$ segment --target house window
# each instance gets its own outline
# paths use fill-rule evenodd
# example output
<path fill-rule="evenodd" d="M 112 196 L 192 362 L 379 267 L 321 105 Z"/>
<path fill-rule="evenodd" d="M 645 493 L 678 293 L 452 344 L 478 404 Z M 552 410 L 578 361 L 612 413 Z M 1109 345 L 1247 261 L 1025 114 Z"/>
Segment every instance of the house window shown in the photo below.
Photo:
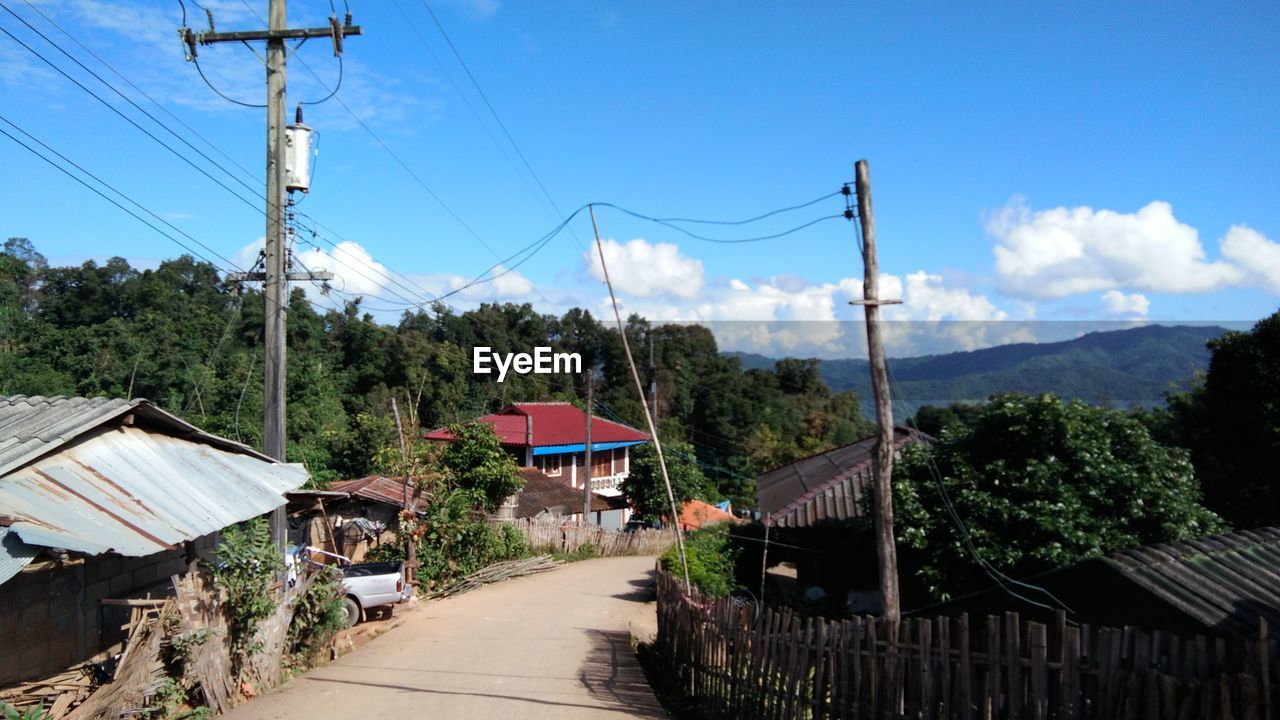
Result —
<path fill-rule="evenodd" d="M 592 459 L 592 478 L 605 477 L 613 475 L 612 462 L 613 450 L 603 450 L 593 452 Z"/>
<path fill-rule="evenodd" d="M 552 455 L 541 456 L 542 471 L 549 476 L 560 476 L 562 473 L 562 456 L 558 454 Z"/>

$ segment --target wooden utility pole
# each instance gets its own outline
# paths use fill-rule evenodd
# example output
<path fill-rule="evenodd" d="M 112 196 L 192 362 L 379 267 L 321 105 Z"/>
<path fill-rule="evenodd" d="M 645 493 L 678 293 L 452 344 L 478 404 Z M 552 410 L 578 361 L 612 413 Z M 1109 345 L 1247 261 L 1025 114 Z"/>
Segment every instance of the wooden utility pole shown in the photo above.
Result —
<path fill-rule="evenodd" d="M 886 362 L 879 324 L 880 318 L 879 305 L 898 304 L 902 300 L 883 300 L 879 298 L 876 235 L 873 215 L 868 162 L 860 159 L 856 164 L 855 182 L 858 219 L 862 228 L 862 252 L 864 267 L 864 299 L 850 303 L 864 305 L 871 375 L 877 422 L 877 436 L 872 459 L 874 480 L 873 491 L 873 522 L 884 616 L 896 623 L 900 618 L 899 585 L 894 529 L 891 479 L 894 455 L 894 431 Z"/>
<path fill-rule="evenodd" d="M 648 360 L 649 386 L 649 394 L 648 399 L 651 413 L 655 423 L 658 423 L 657 384 L 657 377 L 654 359 L 654 339 L 652 326 L 648 331 L 648 344 L 649 356 Z"/>
<path fill-rule="evenodd" d="M 404 533 L 407 545 L 406 552 L 406 581 L 412 585 L 414 579 L 415 570 L 417 566 L 416 555 L 416 543 L 412 532 L 414 521 L 414 512 L 410 502 L 410 493 L 409 489 L 412 478 L 411 463 L 396 399 L 392 397 L 391 404 L 396 426 L 404 473 L 403 510 L 400 521 L 402 530 L 408 527 L 408 532 Z"/>
<path fill-rule="evenodd" d="M 286 147 L 286 39 L 332 38 L 336 55 L 340 55 L 344 36 L 363 34 L 360 27 L 351 25 L 349 14 L 346 23 L 339 23 L 336 16 L 330 17 L 330 27 L 289 30 L 286 21 L 286 0 L 270 0 L 267 31 L 253 31 L 193 33 L 184 27 L 182 31 L 190 57 L 196 56 L 196 46 L 222 42 L 266 41 L 267 106 L 266 236 L 264 273 L 236 273 L 229 279 L 263 281 L 264 305 L 264 397 L 263 453 L 280 462 L 286 461 L 286 321 L 289 279 L 332 279 L 331 273 L 290 273 L 286 256 Z M 286 514 L 283 506 L 271 512 L 270 528 L 272 540 L 283 550 L 287 534 Z"/>
<path fill-rule="evenodd" d="M 590 520 L 592 493 L 591 483 L 592 475 L 592 429 L 593 407 L 593 378 L 592 373 L 589 368 L 586 374 L 587 394 L 586 421 L 585 434 L 586 438 L 584 454 L 585 467 L 584 484 L 584 507 L 583 520 L 584 524 L 589 524 Z"/>

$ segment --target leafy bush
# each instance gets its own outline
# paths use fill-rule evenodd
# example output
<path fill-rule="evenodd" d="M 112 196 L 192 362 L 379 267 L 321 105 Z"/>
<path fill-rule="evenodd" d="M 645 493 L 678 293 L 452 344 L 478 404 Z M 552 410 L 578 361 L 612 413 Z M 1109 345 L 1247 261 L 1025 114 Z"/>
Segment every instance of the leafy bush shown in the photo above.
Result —
<path fill-rule="evenodd" d="M 515 461 L 501 446 L 492 426 L 475 422 L 451 425 L 448 429 L 459 439 L 448 444 L 441 456 L 440 462 L 449 472 L 456 487 L 475 492 L 475 496 L 488 511 L 493 512 L 505 498 L 520 490 L 522 484 Z"/>
<path fill-rule="evenodd" d="M 296 664 L 308 666 L 314 663 L 319 652 L 323 650 L 344 623 L 344 596 L 338 570 L 335 566 L 326 566 L 317 570 L 318 576 L 313 579 L 307 589 L 296 601 L 295 610 L 288 632 L 288 646 Z"/>
<path fill-rule="evenodd" d="M 501 531 L 490 526 L 484 513 L 475 509 L 482 503 L 476 490 L 458 489 L 449 492 L 439 499 L 431 499 L 424 507 L 425 515 L 420 524 L 421 534 L 417 548 L 417 558 L 420 564 L 418 576 L 423 589 L 436 588 L 496 562 L 522 557 L 528 554 L 528 547 L 522 534 L 512 526 L 503 526 Z"/>
<path fill-rule="evenodd" d="M 739 588 L 734 572 L 738 551 L 731 542 L 729 524 L 720 524 L 696 530 L 685 535 L 685 552 L 688 565 L 690 581 L 705 594 L 713 596 L 725 596 Z M 683 579 L 678 546 L 672 546 L 660 556 L 663 569 Z"/>
<path fill-rule="evenodd" d="M 283 559 L 270 539 L 267 523 L 260 517 L 224 530 L 216 551 L 217 563 L 211 568 L 215 584 L 226 593 L 226 606 L 229 617 L 229 633 L 233 667 L 238 674 L 244 659 L 261 649 L 261 641 L 258 635 L 258 624 L 272 613 L 276 606 L 275 600 L 268 591 L 277 574 L 283 569 Z"/>
<path fill-rule="evenodd" d="M 949 425 L 931 447 L 907 447 L 894 471 L 893 485 L 897 535 L 904 561 L 915 566 L 929 596 L 939 599 L 981 589 L 992 583 L 965 547 L 971 541 L 984 560 L 1012 577 L 1023 577 L 1104 554 L 1157 542 L 1190 538 L 1225 530 L 1223 521 L 1200 504 L 1201 493 L 1185 451 L 1160 446 L 1141 423 L 1121 412 L 1090 407 L 1078 401 L 1065 404 L 1055 395 L 1028 396 L 1009 394 L 995 397 L 968 421 Z M 953 512 L 963 520 L 969 533 L 964 537 L 952 517 Z"/>

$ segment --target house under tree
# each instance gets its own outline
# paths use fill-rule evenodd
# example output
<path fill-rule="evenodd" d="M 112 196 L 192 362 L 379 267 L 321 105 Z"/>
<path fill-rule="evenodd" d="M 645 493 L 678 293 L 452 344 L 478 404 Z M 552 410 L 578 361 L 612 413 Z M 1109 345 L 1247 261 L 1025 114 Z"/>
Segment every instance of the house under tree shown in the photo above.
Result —
<path fill-rule="evenodd" d="M 630 447 L 648 442 L 650 438 L 647 434 L 626 425 L 597 417 L 592 418 L 592 461 L 589 475 L 585 463 L 586 437 L 586 413 L 568 402 L 515 403 L 500 411 L 474 420 L 491 426 L 503 447 L 521 468 L 536 468 L 549 477 L 580 491 L 588 477 L 593 492 L 606 498 L 621 497 L 620 485 L 630 474 Z M 629 518 L 630 509 L 620 508 L 597 515 L 603 527 L 620 528 Z M 449 442 L 457 439 L 446 427 L 426 432 L 425 439 Z"/>

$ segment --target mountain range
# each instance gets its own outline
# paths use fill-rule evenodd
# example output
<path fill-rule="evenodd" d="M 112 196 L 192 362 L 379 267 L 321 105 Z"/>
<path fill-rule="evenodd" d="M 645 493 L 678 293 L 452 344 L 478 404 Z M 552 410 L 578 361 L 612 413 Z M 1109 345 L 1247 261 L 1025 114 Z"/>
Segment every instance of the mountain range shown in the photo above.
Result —
<path fill-rule="evenodd" d="M 1207 370 L 1210 357 L 1206 342 L 1227 332 L 1224 327 L 1152 325 L 1129 329 L 1088 333 L 1071 340 L 1046 343 L 1018 343 L 964 352 L 889 359 L 895 415 L 913 413 L 922 405 L 943 406 L 958 402 L 980 402 L 998 392 L 1051 393 L 1096 404 L 1120 408 L 1161 405 L 1168 392 L 1188 389 L 1195 372 Z M 869 363 L 864 359 L 819 360 L 820 375 L 833 391 L 853 390 L 861 400 L 863 414 L 873 416 Z M 772 369 L 777 359 L 751 353 L 726 353 L 739 358 L 744 368 Z"/>

